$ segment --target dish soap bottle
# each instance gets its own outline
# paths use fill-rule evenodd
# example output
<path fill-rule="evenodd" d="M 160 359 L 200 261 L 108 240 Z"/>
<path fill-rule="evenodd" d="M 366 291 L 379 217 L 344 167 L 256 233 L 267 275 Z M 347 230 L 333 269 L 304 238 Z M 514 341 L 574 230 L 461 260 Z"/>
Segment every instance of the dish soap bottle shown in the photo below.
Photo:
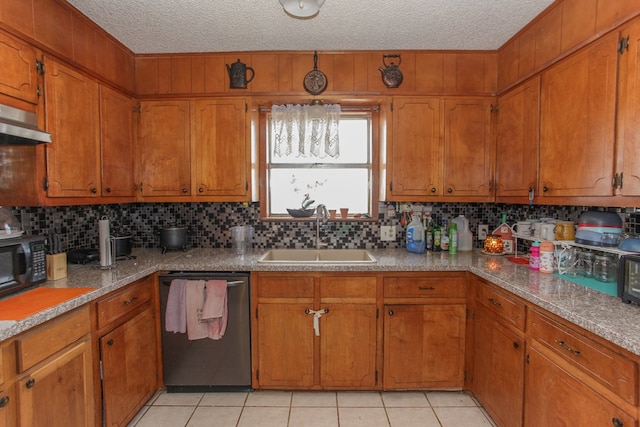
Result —
<path fill-rule="evenodd" d="M 410 252 L 417 253 L 421 254 L 425 252 L 425 247 L 424 228 L 418 214 L 414 214 L 412 220 L 407 227 L 406 236 L 406 249 Z"/>
<path fill-rule="evenodd" d="M 449 254 L 455 254 L 457 253 L 458 245 L 458 238 L 457 225 L 456 223 L 452 221 L 449 228 Z"/>
<path fill-rule="evenodd" d="M 445 252 L 449 250 L 449 228 L 448 221 L 446 218 L 442 220 L 441 239 L 440 246 L 441 250 Z"/>

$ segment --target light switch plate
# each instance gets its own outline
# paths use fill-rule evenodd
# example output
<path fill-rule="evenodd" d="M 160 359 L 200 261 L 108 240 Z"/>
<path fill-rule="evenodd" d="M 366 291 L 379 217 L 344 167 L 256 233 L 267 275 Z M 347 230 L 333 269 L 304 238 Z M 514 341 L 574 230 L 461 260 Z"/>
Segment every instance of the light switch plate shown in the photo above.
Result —
<path fill-rule="evenodd" d="M 396 240 L 396 226 L 381 226 L 380 229 L 380 235 L 381 241 L 392 241 Z"/>
<path fill-rule="evenodd" d="M 480 224 L 478 227 L 478 240 L 484 240 L 487 238 L 488 232 L 488 225 L 484 224 Z"/>

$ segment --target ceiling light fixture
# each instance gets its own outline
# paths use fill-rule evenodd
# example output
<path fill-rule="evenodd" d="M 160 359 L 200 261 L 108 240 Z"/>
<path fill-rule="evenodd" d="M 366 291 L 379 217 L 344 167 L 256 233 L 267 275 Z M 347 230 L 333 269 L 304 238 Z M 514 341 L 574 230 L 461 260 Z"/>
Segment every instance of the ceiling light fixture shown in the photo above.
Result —
<path fill-rule="evenodd" d="M 319 13 L 320 8 L 324 4 L 325 0 L 278 0 L 288 14 L 296 18 L 311 18 Z"/>

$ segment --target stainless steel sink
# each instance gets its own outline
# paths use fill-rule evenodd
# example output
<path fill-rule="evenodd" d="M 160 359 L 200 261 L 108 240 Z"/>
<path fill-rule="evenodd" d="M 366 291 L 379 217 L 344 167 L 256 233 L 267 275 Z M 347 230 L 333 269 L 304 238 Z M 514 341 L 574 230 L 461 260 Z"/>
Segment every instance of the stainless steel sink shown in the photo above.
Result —
<path fill-rule="evenodd" d="M 260 263 L 326 263 L 337 264 L 335 263 L 345 264 L 354 263 L 358 264 L 367 263 L 374 263 L 378 261 L 366 250 L 362 249 L 326 249 L 322 250 L 310 249 L 272 249 L 265 253 L 258 261 Z"/>

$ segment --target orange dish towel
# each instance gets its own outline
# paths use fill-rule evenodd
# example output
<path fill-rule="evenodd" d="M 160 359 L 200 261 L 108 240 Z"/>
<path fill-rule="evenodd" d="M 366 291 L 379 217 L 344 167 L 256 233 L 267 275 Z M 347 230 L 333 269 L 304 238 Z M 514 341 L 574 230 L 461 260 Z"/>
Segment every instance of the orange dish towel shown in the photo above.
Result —
<path fill-rule="evenodd" d="M 209 321 L 209 338 L 216 340 L 220 340 L 223 336 L 226 330 L 228 317 L 227 300 L 227 282 L 224 280 L 209 280 L 206 284 L 206 297 L 202 314 L 202 321 Z"/>

